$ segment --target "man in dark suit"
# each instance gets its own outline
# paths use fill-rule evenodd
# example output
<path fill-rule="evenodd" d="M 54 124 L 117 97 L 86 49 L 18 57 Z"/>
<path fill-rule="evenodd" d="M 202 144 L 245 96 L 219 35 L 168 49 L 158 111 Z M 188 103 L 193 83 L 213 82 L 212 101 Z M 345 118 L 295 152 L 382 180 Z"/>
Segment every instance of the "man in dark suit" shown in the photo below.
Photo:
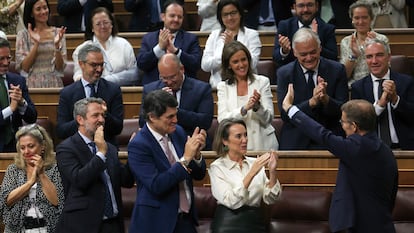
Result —
<path fill-rule="evenodd" d="M 117 149 L 111 144 L 106 142 L 104 138 L 105 110 L 105 103 L 102 99 L 92 97 L 79 100 L 75 104 L 74 109 L 74 113 L 78 127 L 78 132 L 58 145 L 56 150 L 57 164 L 62 177 L 62 182 L 64 186 L 65 198 L 64 208 L 56 228 L 56 232 L 63 233 L 82 233 L 86 232 L 95 233 L 124 233 L 124 225 L 122 211 L 122 204 L 121 187 L 132 187 L 134 183 L 133 177 L 128 167 L 130 166 L 121 164 L 118 158 Z"/>
<path fill-rule="evenodd" d="M 0 38 L 0 133 L 0 152 L 15 152 L 16 150 L 15 133 L 23 123 L 23 119 L 27 123 L 32 123 L 36 122 L 37 114 L 35 107 L 29 95 L 25 78 L 16 74 L 8 72 L 10 63 L 12 57 L 10 51 L 10 44 L 5 38 Z"/>
<path fill-rule="evenodd" d="M 149 13 L 151 6 L 152 1 L 148 0 L 125 0 L 124 3 L 124 7 L 127 11 L 132 13 L 132 15 L 129 23 L 129 27 L 128 27 L 130 31 L 134 31 L 145 32 L 149 30 L 149 28 L 151 20 L 151 14 Z"/>
<path fill-rule="evenodd" d="M 318 34 L 322 45 L 321 52 L 322 57 L 336 61 L 338 57 L 337 44 L 335 34 L 335 26 L 326 23 L 317 16 L 318 8 L 318 4 L 316 0 L 296 0 L 294 6 L 296 12 L 296 16 L 280 21 L 278 28 L 278 32 L 275 37 L 273 56 L 273 60 L 280 66 L 287 64 L 295 59 L 291 47 L 292 37 L 297 30 L 302 27 L 308 27 Z"/>
<path fill-rule="evenodd" d="M 105 102 L 105 140 L 117 146 L 116 136 L 122 132 L 124 113 L 122 95 L 120 87 L 116 84 L 101 78 L 104 67 L 104 62 L 103 55 L 100 48 L 94 45 L 85 45 L 79 52 L 78 57 L 83 76 L 79 81 L 75 82 L 70 85 L 65 87 L 61 90 L 60 95 L 57 117 L 57 136 L 63 140 L 77 132 L 77 125 L 76 120 L 73 115 L 73 107 L 75 102 L 86 97 L 101 97 Z"/>
<path fill-rule="evenodd" d="M 292 17 L 291 8 L 293 4 L 294 0 L 263 0 L 257 1 L 245 0 L 240 2 L 242 6 L 245 10 L 245 24 L 246 26 L 257 30 L 261 30 L 270 31 L 270 29 L 277 29 L 277 26 L 281 20 L 284 20 Z M 250 4 L 255 4 L 260 5 L 260 11 L 258 12 L 251 11 L 250 8 L 246 8 L 245 3 Z M 252 18 L 251 13 L 258 14 L 253 17 Z M 269 9 L 270 11 L 273 14 L 269 14 Z"/>
<path fill-rule="evenodd" d="M 323 17 L 324 12 L 322 11 L 331 11 L 331 18 L 327 20 L 323 20 L 327 23 L 334 25 L 338 29 L 349 29 L 353 28 L 350 17 L 349 16 L 349 8 L 352 3 L 356 1 L 357 0 L 340 0 L 342 1 L 334 0 L 318 0 L 319 4 L 319 11 Z M 331 9 L 327 8 L 322 8 L 323 3 L 324 4 L 329 4 Z"/>
<path fill-rule="evenodd" d="M 292 105 L 294 100 L 293 85 L 289 83 L 289 90 L 283 101 L 283 109 L 288 115 L 294 125 L 310 138 L 326 146 L 331 153 L 340 159 L 335 190 L 333 194 L 329 217 L 329 223 L 332 232 L 372 232 L 395 233 L 392 217 L 392 213 L 398 188 L 398 169 L 394 155 L 390 148 L 379 139 L 375 132 L 376 125 L 375 121 L 376 115 L 373 105 L 365 100 L 352 100 L 344 104 L 341 108 L 341 125 L 347 137 L 337 136 L 300 110 L 297 105 Z M 318 95 L 325 95 L 320 90 Z M 319 85 L 328 85 L 324 82 Z"/>
<path fill-rule="evenodd" d="M 413 77 L 390 70 L 389 65 L 391 57 L 390 49 L 388 44 L 382 41 L 376 39 L 372 39 L 365 43 L 365 57 L 370 73 L 367 77 L 353 83 L 351 87 L 351 99 L 364 99 L 372 103 L 376 111 L 378 126 L 377 130 L 381 139 L 393 149 L 398 148 L 408 150 L 414 150 L 414 121 L 412 120 L 414 116 L 414 81 Z"/>
<path fill-rule="evenodd" d="M 90 31 L 92 30 L 91 23 L 91 13 L 95 8 L 100 7 L 106 7 L 111 13 L 114 10 L 112 0 L 58 0 L 57 10 L 60 16 L 64 16 L 64 25 L 67 29 L 67 32 L 77 32 Z"/>
<path fill-rule="evenodd" d="M 300 109 L 324 126 L 338 134 L 343 134 L 339 121 L 341 115 L 340 106 L 349 99 L 346 73 L 343 65 L 335 61 L 320 57 L 321 47 L 320 41 L 317 34 L 309 28 L 302 28 L 297 31 L 293 37 L 293 52 L 297 60 L 279 68 L 277 72 L 277 95 L 278 99 L 283 100 L 286 94 L 289 82 L 293 84 L 297 92 L 294 102 Z M 292 123 L 282 108 L 280 100 L 278 105 L 284 123 L 281 132 L 279 143 L 279 150 L 300 150 L 323 149 L 326 147 L 311 139 Z M 328 86 L 319 86 L 319 82 L 327 82 Z M 324 96 L 319 96 L 317 92 L 323 92 Z"/>
<path fill-rule="evenodd" d="M 159 79 L 159 73 L 157 67 L 158 59 L 166 53 L 173 53 L 177 55 L 184 66 L 186 76 L 196 78 L 196 72 L 200 69 L 201 59 L 201 48 L 200 48 L 197 36 L 181 29 L 184 15 L 183 6 L 174 1 L 168 1 L 164 6 L 161 16 L 162 20 L 164 23 L 164 28 L 158 31 L 147 33 L 142 39 L 141 49 L 140 50 L 137 57 L 137 62 L 138 68 L 144 72 L 141 82 L 144 85 Z"/>
<path fill-rule="evenodd" d="M 128 148 L 128 162 L 137 182 L 137 196 L 131 221 L 129 232 L 134 233 L 142 232 L 161 233 L 169 232 L 180 233 L 196 233 L 197 217 L 194 207 L 194 197 L 192 179 L 200 180 L 204 178 L 206 171 L 206 164 L 200 152 L 204 148 L 206 136 L 205 130 L 195 129 L 191 137 L 177 124 L 177 100 L 170 94 L 163 90 L 156 90 L 146 95 L 143 113 L 146 119 L 146 124 L 130 142 Z"/>
<path fill-rule="evenodd" d="M 160 59 L 158 63 L 158 68 L 160 75 L 160 80 L 148 84 L 144 86 L 142 99 L 144 100 L 147 94 L 152 91 L 160 89 L 165 90 L 176 97 L 178 104 L 177 113 L 178 123 L 185 131 L 187 135 L 191 136 L 197 126 L 198 127 L 207 131 L 210 128 L 213 117 L 214 110 L 214 106 L 211 87 L 208 83 L 184 76 L 184 67 L 177 56 L 173 54 L 165 54 Z M 140 121 L 140 127 L 143 127 L 145 123 L 145 118 L 142 114 L 143 105 L 141 105 Z M 206 150 L 211 149 L 211 140 L 207 139 Z"/>

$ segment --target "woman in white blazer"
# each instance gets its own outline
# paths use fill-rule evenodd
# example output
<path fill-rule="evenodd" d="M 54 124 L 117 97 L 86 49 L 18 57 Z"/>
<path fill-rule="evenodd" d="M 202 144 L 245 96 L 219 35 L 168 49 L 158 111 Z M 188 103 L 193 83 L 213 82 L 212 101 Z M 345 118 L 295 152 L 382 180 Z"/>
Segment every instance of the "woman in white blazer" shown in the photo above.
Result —
<path fill-rule="evenodd" d="M 243 119 L 246 124 L 247 128 L 248 139 L 247 150 L 274 150 L 278 149 L 278 142 L 271 123 L 274 117 L 274 110 L 272 100 L 272 96 L 269 79 L 270 78 L 260 75 L 253 74 L 251 66 L 252 60 L 250 53 L 247 47 L 240 42 L 236 41 L 232 41 L 224 46 L 222 58 L 222 69 L 221 76 L 224 81 L 219 82 L 217 86 L 218 106 L 218 122 L 227 118 L 236 118 Z"/>
<path fill-rule="evenodd" d="M 217 7 L 217 18 L 221 26 L 221 29 L 217 29 L 212 31 L 207 40 L 203 54 L 201 64 L 201 68 L 206 72 L 210 72 L 211 74 L 209 82 L 212 87 L 216 87 L 221 80 L 220 72 L 221 68 L 221 58 L 224 45 L 234 40 L 239 41 L 247 47 L 252 57 L 252 67 L 256 67 L 260 57 L 261 47 L 261 43 L 259 33 L 255 30 L 244 27 L 243 20 L 243 10 L 238 0 L 220 0 Z"/>

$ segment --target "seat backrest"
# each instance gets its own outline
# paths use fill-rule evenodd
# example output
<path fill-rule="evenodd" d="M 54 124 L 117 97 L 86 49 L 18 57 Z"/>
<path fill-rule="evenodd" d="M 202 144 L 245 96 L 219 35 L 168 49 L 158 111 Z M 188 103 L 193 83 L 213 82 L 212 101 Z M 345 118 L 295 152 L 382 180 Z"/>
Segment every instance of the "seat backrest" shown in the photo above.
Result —
<path fill-rule="evenodd" d="M 410 189 L 404 190 L 399 188 L 397 195 L 395 205 L 393 211 L 393 218 L 395 227 L 397 233 L 409 233 L 413 232 L 414 226 L 414 190 Z"/>
<path fill-rule="evenodd" d="M 124 119 L 123 124 L 123 128 L 120 134 L 118 135 L 117 136 L 117 141 L 119 146 L 119 150 L 122 151 L 127 151 L 127 147 L 132 134 L 135 132 L 137 132 L 139 129 L 139 119 L 137 118 L 133 118 L 131 119 Z"/>
<path fill-rule="evenodd" d="M 303 190 L 299 191 L 295 190 L 284 190 L 281 194 L 280 198 L 274 204 L 270 206 L 270 232 L 275 233 L 286 233 L 307 232 L 330 233 L 328 222 L 329 209 L 332 193 L 328 191 L 311 191 Z"/>
<path fill-rule="evenodd" d="M 392 54 L 390 63 L 391 67 L 391 71 L 392 70 L 396 72 L 406 74 L 412 76 L 413 76 L 413 70 L 412 65 L 409 60 L 405 55 L 393 55 Z"/>
<path fill-rule="evenodd" d="M 74 62 L 72 61 L 67 61 L 66 64 L 66 66 L 64 70 L 64 75 L 62 79 L 63 83 L 64 87 L 65 86 L 69 85 L 75 81 L 73 81 L 74 69 Z"/>
<path fill-rule="evenodd" d="M 263 75 L 269 78 L 271 86 L 272 85 L 276 85 L 276 79 L 277 81 L 276 74 L 276 66 L 272 60 L 260 60 L 257 65 L 257 70 L 258 74 Z"/>

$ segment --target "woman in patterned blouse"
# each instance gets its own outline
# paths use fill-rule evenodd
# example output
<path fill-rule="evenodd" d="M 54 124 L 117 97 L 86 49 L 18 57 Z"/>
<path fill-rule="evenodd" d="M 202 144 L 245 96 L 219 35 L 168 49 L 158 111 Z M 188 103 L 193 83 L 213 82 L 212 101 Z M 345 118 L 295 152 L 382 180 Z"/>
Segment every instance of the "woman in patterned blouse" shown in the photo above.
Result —
<path fill-rule="evenodd" d="M 55 226 L 62 210 L 63 206 L 64 194 L 60 176 L 53 151 L 53 145 L 52 141 L 44 128 L 36 124 L 32 124 L 21 128 L 16 134 L 17 148 L 17 152 L 14 159 L 14 163 L 8 166 L 0 190 L 0 209 L 5 226 L 5 233 L 18 232 L 47 232 L 54 232 Z"/>

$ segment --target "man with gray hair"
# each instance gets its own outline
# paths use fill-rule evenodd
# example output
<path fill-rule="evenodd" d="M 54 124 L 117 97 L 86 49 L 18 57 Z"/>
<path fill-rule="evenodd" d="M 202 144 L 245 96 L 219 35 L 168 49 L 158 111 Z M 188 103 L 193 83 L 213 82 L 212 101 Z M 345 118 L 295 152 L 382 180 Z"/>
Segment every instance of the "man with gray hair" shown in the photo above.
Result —
<path fill-rule="evenodd" d="M 64 87 L 61 91 L 60 95 L 57 118 L 57 136 L 62 139 L 64 139 L 74 134 L 77 130 L 76 121 L 72 115 L 75 102 L 86 97 L 99 97 L 104 100 L 105 122 L 105 140 L 117 146 L 116 136 L 122 132 L 124 113 L 122 95 L 120 87 L 114 83 L 101 78 L 104 67 L 104 61 L 101 49 L 95 45 L 86 45 L 80 49 L 78 56 L 78 62 L 82 72 L 82 78 L 68 86 Z"/>
<path fill-rule="evenodd" d="M 370 74 L 362 79 L 353 83 L 351 87 L 351 99 L 364 99 L 372 103 L 375 109 L 378 124 L 376 128 L 379 137 L 389 146 L 393 149 L 397 149 L 414 150 L 414 123 L 412 120 L 414 116 L 414 80 L 411 76 L 395 72 L 389 68 L 391 53 L 388 43 L 377 39 L 371 39 L 365 43 L 365 58 Z"/>
<path fill-rule="evenodd" d="M 65 233 L 89 232 L 106 233 L 124 233 L 124 228 L 122 210 L 122 204 L 121 187 L 133 187 L 134 181 L 128 165 L 121 164 L 118 158 L 117 148 L 104 140 L 105 118 L 106 110 L 105 101 L 100 98 L 89 97 L 79 100 L 75 103 L 73 113 L 78 131 L 58 145 L 56 151 L 57 164 L 61 175 L 65 193 L 65 202 L 63 211 L 56 228 L 56 232 Z"/>
<path fill-rule="evenodd" d="M 348 100 L 348 90 L 346 73 L 343 65 L 338 62 L 321 57 L 321 43 L 317 34 L 310 29 L 306 28 L 301 28 L 294 34 L 292 46 L 296 60 L 286 65 L 279 68 L 277 72 L 277 99 L 283 100 L 287 92 L 288 84 L 292 83 L 296 91 L 294 103 L 301 110 L 318 122 L 338 135 L 343 135 L 343 131 L 340 126 L 339 121 L 341 115 L 340 106 Z M 286 113 L 282 108 L 282 102 L 278 101 L 278 106 L 284 123 L 281 132 L 281 136 L 279 140 L 279 150 L 310 150 L 325 149 L 325 147 L 310 138 L 294 125 L 290 121 Z"/>

